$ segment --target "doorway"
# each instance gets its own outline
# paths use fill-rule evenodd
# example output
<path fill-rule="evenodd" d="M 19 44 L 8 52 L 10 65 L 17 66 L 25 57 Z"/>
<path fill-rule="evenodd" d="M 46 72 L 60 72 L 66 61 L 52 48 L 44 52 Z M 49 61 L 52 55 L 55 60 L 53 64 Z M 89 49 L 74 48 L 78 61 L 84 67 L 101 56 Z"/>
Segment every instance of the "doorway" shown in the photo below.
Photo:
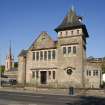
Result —
<path fill-rule="evenodd" d="M 47 82 L 47 72 L 45 71 L 40 71 L 41 76 L 40 80 L 41 84 L 46 84 Z"/>

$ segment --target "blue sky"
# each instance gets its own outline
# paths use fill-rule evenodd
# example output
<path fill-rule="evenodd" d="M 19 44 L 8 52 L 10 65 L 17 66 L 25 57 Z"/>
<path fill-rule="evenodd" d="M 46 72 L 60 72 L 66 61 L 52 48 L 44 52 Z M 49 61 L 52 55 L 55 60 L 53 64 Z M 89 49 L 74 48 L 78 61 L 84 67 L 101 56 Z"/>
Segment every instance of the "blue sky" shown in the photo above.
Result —
<path fill-rule="evenodd" d="M 55 41 L 57 38 L 57 34 L 54 30 L 61 22 L 68 11 L 71 8 L 72 4 L 75 8 L 78 15 L 83 16 L 84 22 L 86 25 L 90 36 L 87 42 L 87 56 L 101 57 L 105 56 L 105 8 L 105 0 L 0 0 L 0 48 L 0 63 L 4 64 L 5 62 L 5 56 L 7 55 L 9 47 L 9 42 L 11 39 L 12 45 L 12 51 L 16 61 L 19 53 L 22 49 L 27 49 L 33 41 L 42 31 L 47 31 L 52 37 Z"/>

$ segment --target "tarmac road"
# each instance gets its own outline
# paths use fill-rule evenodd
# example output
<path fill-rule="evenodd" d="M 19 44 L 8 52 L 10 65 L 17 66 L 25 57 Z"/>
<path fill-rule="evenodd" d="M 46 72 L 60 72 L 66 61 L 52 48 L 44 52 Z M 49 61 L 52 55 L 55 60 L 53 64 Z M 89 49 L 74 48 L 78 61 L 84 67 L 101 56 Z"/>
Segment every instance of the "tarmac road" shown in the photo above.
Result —
<path fill-rule="evenodd" d="M 54 95 L 43 94 L 29 93 L 15 92 L 1 91 L 0 92 L 0 105 L 105 105 L 105 98 L 93 97 L 84 97 L 74 96 L 70 96 Z"/>

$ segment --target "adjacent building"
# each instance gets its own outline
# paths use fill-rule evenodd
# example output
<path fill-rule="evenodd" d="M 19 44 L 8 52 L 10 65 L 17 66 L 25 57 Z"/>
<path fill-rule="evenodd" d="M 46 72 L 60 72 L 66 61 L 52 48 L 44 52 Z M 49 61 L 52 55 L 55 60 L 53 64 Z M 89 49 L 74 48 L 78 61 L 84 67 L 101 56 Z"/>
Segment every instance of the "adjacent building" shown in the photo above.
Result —
<path fill-rule="evenodd" d="M 62 22 L 55 30 L 57 33 L 57 41 L 54 41 L 47 32 L 42 32 L 39 36 L 31 45 L 27 50 L 22 50 L 18 57 L 19 58 L 18 73 L 18 82 L 21 84 L 34 84 L 34 86 L 44 87 L 48 87 L 65 88 L 72 86 L 76 88 L 99 88 L 101 83 L 101 69 L 99 65 L 91 64 L 93 63 L 88 62 L 86 55 L 86 46 L 87 42 L 86 40 L 89 36 L 85 25 L 82 20 L 82 17 L 77 15 L 74 9 L 72 8 L 64 18 Z"/>

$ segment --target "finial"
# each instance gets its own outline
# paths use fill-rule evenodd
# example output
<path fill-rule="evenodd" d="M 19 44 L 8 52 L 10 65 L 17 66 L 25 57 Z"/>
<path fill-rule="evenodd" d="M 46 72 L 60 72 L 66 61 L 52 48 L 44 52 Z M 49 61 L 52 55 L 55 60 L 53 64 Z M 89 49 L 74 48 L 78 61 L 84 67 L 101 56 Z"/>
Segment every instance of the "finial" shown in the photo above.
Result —
<path fill-rule="evenodd" d="M 75 9 L 73 5 L 71 7 L 72 12 L 73 11 L 75 10 Z"/>

